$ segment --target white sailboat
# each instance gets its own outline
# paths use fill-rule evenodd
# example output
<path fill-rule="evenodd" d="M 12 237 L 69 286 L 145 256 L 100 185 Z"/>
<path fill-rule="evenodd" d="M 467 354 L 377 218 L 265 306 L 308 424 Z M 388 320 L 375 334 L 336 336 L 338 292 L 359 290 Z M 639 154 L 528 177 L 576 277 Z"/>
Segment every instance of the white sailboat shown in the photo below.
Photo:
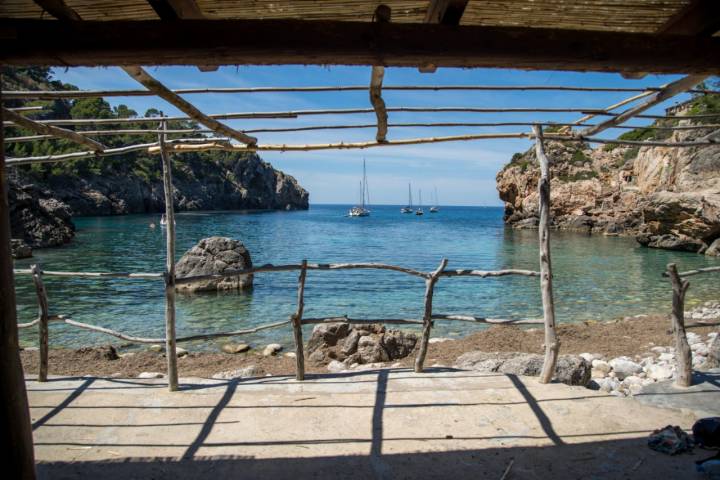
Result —
<path fill-rule="evenodd" d="M 360 205 L 357 205 L 351 208 L 348 213 L 348 216 L 353 217 L 365 217 L 370 215 L 370 210 L 366 208 L 366 197 L 368 206 L 369 204 L 369 191 L 367 186 L 367 182 L 366 169 L 365 159 L 363 159 L 363 178 L 360 184 Z"/>
<path fill-rule="evenodd" d="M 422 193 L 420 189 L 419 192 L 419 202 L 417 210 L 415 211 L 415 215 L 423 215 L 424 213 L 423 209 L 422 208 Z"/>
<path fill-rule="evenodd" d="M 408 213 L 412 213 L 413 211 L 412 196 L 411 189 L 411 185 L 409 182 L 408 187 L 408 199 L 409 197 L 408 205 L 402 208 L 401 209 L 401 213 L 407 214 Z"/>
<path fill-rule="evenodd" d="M 437 193 L 437 189 L 435 186 L 435 192 L 434 203 L 431 207 L 429 211 L 431 212 L 429 213 L 435 213 L 439 212 L 438 199 Z"/>

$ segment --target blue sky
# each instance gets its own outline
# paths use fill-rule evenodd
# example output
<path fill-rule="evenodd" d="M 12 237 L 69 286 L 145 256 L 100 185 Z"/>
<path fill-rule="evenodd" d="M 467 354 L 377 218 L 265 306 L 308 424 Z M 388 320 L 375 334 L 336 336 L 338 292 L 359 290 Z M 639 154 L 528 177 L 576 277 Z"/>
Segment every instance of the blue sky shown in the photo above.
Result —
<path fill-rule="evenodd" d="M 301 152 L 260 152 L 263 159 L 296 178 L 311 193 L 311 203 L 354 203 L 356 199 L 363 158 L 367 160 L 370 193 L 372 203 L 401 204 L 406 202 L 408 182 L 412 182 L 415 196 L 420 188 L 427 200 L 434 187 L 438 188 L 440 203 L 446 205 L 501 205 L 495 187 L 495 175 L 516 151 L 525 151 L 531 145 L 529 140 L 482 140 L 477 141 L 377 148 L 364 150 Z M 239 67 L 231 66 L 212 72 L 201 72 L 193 67 L 149 67 L 148 71 L 170 88 L 273 86 L 368 85 L 370 77 L 370 67 L 323 67 L 307 66 Z M 384 85 L 450 85 L 454 84 L 599 86 L 630 87 L 660 86 L 679 77 L 649 75 L 641 80 L 626 80 L 616 74 L 574 73 L 539 71 L 439 69 L 435 74 L 422 74 L 411 68 L 387 68 Z M 532 92 L 416 92 L 385 91 L 383 96 L 388 106 L 533 107 L 604 108 L 634 93 Z M 184 97 L 206 113 L 278 111 L 301 109 L 370 108 L 367 91 L 353 92 L 196 94 Z M 583 114 L 526 113 L 480 114 L 390 112 L 390 122 L 426 122 L 575 121 Z M 119 68 L 57 68 L 54 77 L 86 89 L 136 89 L 143 88 Z M 373 140 L 375 133 L 373 129 L 258 134 L 259 143 L 316 143 Z M 374 123 L 375 115 L 371 114 L 306 116 L 293 119 L 245 119 L 225 122 L 237 129 L 348 123 Z M 519 132 L 525 127 L 391 128 L 387 138 L 393 139 L 491 132 Z M 171 115 L 183 114 L 157 97 L 114 97 L 107 100 L 113 105 L 124 103 L 142 114 L 151 106 Z M 662 109 L 687 97 L 681 96 L 647 112 L 662 113 Z M 622 130 L 608 130 L 601 135 L 606 138 L 615 138 Z M 633 120 L 630 125 L 642 125 L 649 121 Z"/>

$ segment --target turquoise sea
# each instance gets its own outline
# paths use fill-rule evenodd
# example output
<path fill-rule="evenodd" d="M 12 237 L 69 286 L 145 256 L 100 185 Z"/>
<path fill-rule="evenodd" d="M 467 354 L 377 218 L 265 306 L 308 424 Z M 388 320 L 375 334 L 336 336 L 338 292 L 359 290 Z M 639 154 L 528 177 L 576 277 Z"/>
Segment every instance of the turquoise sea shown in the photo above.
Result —
<path fill-rule="evenodd" d="M 443 257 L 449 258 L 449 268 L 501 269 L 506 268 L 538 269 L 537 231 L 516 231 L 502 225 L 502 207 L 442 207 L 440 214 L 402 215 L 398 206 L 374 206 L 370 217 L 346 218 L 347 205 L 314 205 L 307 211 L 285 212 L 196 212 L 177 215 L 178 257 L 202 238 L 216 234 L 241 239 L 250 250 L 254 264 L 298 262 L 304 258 L 311 262 L 382 262 L 433 271 Z M 623 316 L 669 311 L 670 287 L 661 274 L 668 262 L 677 262 L 682 270 L 720 264 L 720 260 L 699 255 L 642 248 L 632 239 L 552 231 L 552 248 L 556 305 L 559 322 L 609 319 Z M 64 248 L 37 250 L 34 258 L 15 262 L 19 269 L 38 262 L 45 270 L 162 272 L 165 264 L 164 230 L 148 228 L 151 222 L 158 222 L 160 215 L 130 215 L 124 216 L 76 218 L 77 238 Z M 99 280 L 46 277 L 51 314 L 66 314 L 79 321 L 110 327 L 131 334 L 162 337 L 164 333 L 164 295 L 161 281 L 113 279 Z M 421 318 L 424 287 L 422 279 L 387 271 L 310 271 L 307 278 L 305 315 L 309 317 L 347 315 L 357 318 Z M 254 290 L 247 293 L 225 293 L 178 296 L 178 335 L 242 328 L 286 319 L 295 310 L 297 272 L 256 274 Z M 539 278 L 527 277 L 442 278 L 436 287 L 434 313 L 451 313 L 504 318 L 541 317 Z M 90 345 L 120 340 L 58 324 L 51 325 L 50 347 Z M 16 276 L 19 322 L 31 321 L 38 312 L 30 276 Z M 692 304 L 720 297 L 720 282 L 709 278 L 693 277 L 687 303 Z M 463 323 L 437 322 L 434 336 L 459 336 L 483 327 Z M 275 341 L 291 346 L 291 328 L 263 331 L 249 338 L 251 343 Z M 23 330 L 20 336 L 24 346 L 36 344 L 36 329 Z M 216 348 L 216 342 L 204 342 L 191 348 Z"/>

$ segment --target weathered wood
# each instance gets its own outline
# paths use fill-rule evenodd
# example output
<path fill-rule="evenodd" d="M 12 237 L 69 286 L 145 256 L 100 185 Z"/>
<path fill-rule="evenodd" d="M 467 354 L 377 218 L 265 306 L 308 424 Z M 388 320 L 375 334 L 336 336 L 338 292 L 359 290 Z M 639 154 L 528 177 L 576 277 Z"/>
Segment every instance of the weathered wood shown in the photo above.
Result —
<path fill-rule="evenodd" d="M 59 316 L 64 323 L 73 326 L 83 329 L 113 336 L 132 343 L 151 344 L 162 344 L 166 342 L 166 338 L 153 338 L 139 337 L 123 333 L 107 328 L 76 321 L 61 315 Z"/>
<path fill-rule="evenodd" d="M 675 349 L 677 364 L 677 375 L 675 384 L 680 387 L 688 387 L 692 385 L 692 357 L 691 350 L 686 335 L 684 320 L 684 301 L 687 290 L 689 287 L 689 281 L 681 279 L 675 263 L 667 264 L 667 271 L 671 282 L 673 294 L 672 299 L 672 308 L 671 317 L 672 327 L 675 343 Z"/>
<path fill-rule="evenodd" d="M 204 125 L 210 129 L 218 133 L 235 139 L 246 144 L 251 145 L 257 143 L 257 139 L 229 127 L 206 115 L 190 103 L 171 91 L 167 87 L 147 73 L 142 67 L 135 66 L 122 67 L 125 72 L 148 89 L 189 116 L 192 119 Z"/>
<path fill-rule="evenodd" d="M 440 278 L 442 272 L 447 267 L 448 260 L 443 257 L 438 268 L 430 274 L 426 281 L 426 285 L 424 301 L 423 328 L 417 355 L 416 354 L 414 365 L 414 370 L 417 374 L 423 372 L 423 366 L 426 355 L 432 327 L 433 326 L 432 315 L 432 310 L 433 294 L 435 285 Z"/>
<path fill-rule="evenodd" d="M 643 102 L 611 118 L 592 127 L 588 127 L 580 132 L 579 136 L 588 137 L 623 123 L 650 108 L 671 98 L 692 88 L 706 79 L 707 75 L 689 75 L 667 85 L 660 91 L 655 93 L 649 98 Z"/>
<path fill-rule="evenodd" d="M 73 131 L 60 128 L 32 120 L 4 107 L 3 106 L 4 117 L 12 121 L 17 125 L 40 134 L 49 135 L 56 137 L 63 138 L 73 142 L 90 148 L 94 151 L 103 151 L 106 147 L 102 144 Z"/>
<path fill-rule="evenodd" d="M 78 21 L 82 20 L 75 10 L 67 6 L 63 0 L 32 0 L 45 11 L 57 19 L 67 21 Z"/>
<path fill-rule="evenodd" d="M 17 328 L 20 329 L 26 328 L 30 328 L 40 323 L 40 319 L 38 318 L 34 320 L 33 321 L 25 323 L 21 323 L 17 324 Z"/>
<path fill-rule="evenodd" d="M 202 12 L 194 0 L 147 0 L 148 2 L 162 20 L 177 20 L 200 19 L 204 18 Z"/>
<path fill-rule="evenodd" d="M 245 275 L 266 272 L 277 272 L 298 270 L 302 268 L 302 264 L 275 265 L 269 264 L 265 264 L 245 269 L 227 270 L 222 273 L 192 276 L 188 277 L 182 277 L 176 278 L 175 282 L 176 286 L 179 285 L 201 281 L 236 277 L 241 275 Z"/>
<path fill-rule="evenodd" d="M 423 21 L 428 24 L 440 24 L 454 26 L 459 25 L 461 19 L 468 2 L 468 0 L 429 0 L 429 4 Z M 420 66 L 418 70 L 422 73 L 433 73 L 438 69 L 435 64 L 430 63 Z"/>
<path fill-rule="evenodd" d="M 355 319 L 344 316 L 338 317 L 314 318 L 306 318 L 302 320 L 302 325 L 309 324 L 341 323 L 354 324 L 396 324 L 419 325 L 424 325 L 423 320 L 403 319 L 399 319 L 395 318 L 391 319 Z"/>
<path fill-rule="evenodd" d="M 648 90 L 623 100 L 611 105 L 604 109 L 608 115 L 613 115 L 611 111 L 622 106 L 626 105 L 635 101 L 652 95 L 654 91 Z M 594 113 L 590 113 L 585 115 L 579 119 L 574 123 L 579 126 L 583 123 L 599 115 L 600 114 Z M 647 74 L 644 71 L 642 74 L 643 75 Z"/>
<path fill-rule="evenodd" d="M 588 127 L 593 125 L 584 123 L 539 122 L 429 122 L 425 123 L 388 123 L 388 127 L 403 128 L 431 127 L 435 128 L 456 127 L 489 127 L 512 126 L 528 126 L 539 125 L 553 127 L 569 126 L 582 127 Z M 304 131 L 325 130 L 355 129 L 378 128 L 376 123 L 352 124 L 314 125 L 298 127 L 290 127 L 245 129 L 244 133 L 300 132 Z M 83 131 L 83 135 L 92 136 L 137 135 L 142 136 L 159 133 L 156 129 L 119 129 L 117 130 L 103 130 Z M 671 131 L 700 130 L 715 128 L 720 130 L 720 124 L 703 124 L 701 125 L 683 125 L 667 126 L 653 125 L 643 126 L 642 129 Z M 5 138 L 5 143 L 23 143 L 53 138 L 53 135 L 34 135 L 30 136 L 9 137 Z M 213 133 L 209 129 L 178 129 L 176 130 L 168 130 L 166 134 L 194 134 Z M 631 130 L 640 128 L 636 126 L 622 125 L 612 128 Z M 604 140 L 609 143 L 614 140 Z"/>
<path fill-rule="evenodd" d="M 298 280 L 297 307 L 296 311 L 291 318 L 293 326 L 293 330 L 295 343 L 296 365 L 296 380 L 300 381 L 304 380 L 305 373 L 304 364 L 304 354 L 302 330 L 302 319 L 304 307 L 304 293 L 307 270 L 307 260 L 303 260 Z"/>
<path fill-rule="evenodd" d="M 386 140 L 388 127 L 388 115 L 385 103 L 382 97 L 382 86 L 385 68 L 381 66 L 373 66 L 372 69 L 369 93 L 370 101 L 373 106 L 377 119 L 377 125 L 376 142 L 385 142 Z"/>
<path fill-rule="evenodd" d="M 383 90 L 390 91 L 559 91 L 582 92 L 640 92 L 647 96 L 653 92 L 661 90 L 661 87 L 599 87 L 577 86 L 541 85 L 383 85 Z M 17 99 L 70 99 L 83 98 L 116 97 L 155 96 L 153 92 L 146 90 L 28 90 L 24 91 L 14 90 L 2 91 L 3 96 L 6 100 Z M 225 94 L 236 93 L 277 93 L 298 92 L 303 93 L 326 92 L 363 91 L 368 88 L 363 85 L 351 85 L 347 86 L 251 87 L 219 87 L 175 89 L 170 90 L 177 95 L 217 93 Z M 691 89 L 687 93 L 712 94 L 720 93 L 716 90 L 706 89 Z"/>
<path fill-rule="evenodd" d="M 165 301 L 166 352 L 168 375 L 168 389 L 175 392 L 178 388 L 178 379 L 176 345 L 176 334 L 175 319 L 176 315 L 175 304 L 175 230 L 174 199 L 174 189 L 172 179 L 172 167 L 171 158 L 165 147 L 165 133 L 160 133 L 158 139 L 162 162 L 166 225 L 166 243 Z M 161 125 L 162 131 L 167 127 L 166 122 L 162 120 Z"/>
<path fill-rule="evenodd" d="M 720 266 L 713 267 L 707 267 L 681 272 L 678 274 L 680 277 L 684 277 L 691 276 L 704 273 L 720 271 Z M 663 277 L 669 277 L 669 272 L 667 271 L 662 274 Z"/>
<path fill-rule="evenodd" d="M 445 270 L 439 273 L 442 276 L 446 276 L 450 277 L 457 276 L 476 276 L 484 278 L 487 277 L 495 277 L 511 275 L 536 276 L 540 276 L 540 272 L 520 269 L 509 269 L 494 271 L 490 271 L 466 269 L 459 269 L 455 270 Z"/>
<path fill-rule="evenodd" d="M 164 279 L 164 273 L 137 273 L 115 272 L 81 272 L 59 271 L 48 271 L 39 269 L 39 273 L 45 276 L 74 277 L 81 278 L 117 278 L 140 279 Z M 33 274 L 32 269 L 15 269 L 14 274 Z"/>
<path fill-rule="evenodd" d="M 37 265 L 32 265 L 31 269 L 38 303 L 39 322 L 38 337 L 38 349 L 39 359 L 38 382 L 46 382 L 48 373 L 49 337 L 49 312 L 47 292 L 42 279 L 42 274 Z"/>
<path fill-rule="evenodd" d="M 19 353 L 15 287 L 10 242 L 10 226 L 8 197 L 3 138 L 4 132 L 0 128 L 0 399 L 0 444 L 5 445 L 0 450 L 0 463 L 5 477 L 27 480 L 35 479 L 35 469 L 32 432 L 23 369 Z M 0 110 L 0 119 L 4 114 Z M 0 93 L 0 104 L 3 97 Z"/>
<path fill-rule="evenodd" d="M 308 269 L 315 270 L 332 270 L 355 269 L 378 269 L 395 271 L 424 278 L 428 278 L 428 274 L 417 270 L 399 266 L 377 263 L 366 263 L 362 262 L 360 263 L 342 263 L 320 264 L 308 264 Z"/>
<path fill-rule="evenodd" d="M 681 35 L 704 36 L 710 36 L 720 30 L 720 3 L 715 0 L 690 0 L 685 8 L 680 9 L 660 30 L 658 33 Z"/>
<path fill-rule="evenodd" d="M 291 324 L 292 322 L 288 320 L 262 325 L 254 328 L 234 331 L 192 335 L 183 337 L 178 337 L 176 341 L 181 342 L 214 339 L 227 337 L 240 336 L 259 332 L 265 330 L 272 329 Z"/>
<path fill-rule="evenodd" d="M 159 65 L 236 64 L 240 65 L 313 64 L 375 65 L 416 67 L 430 63 L 440 67 L 491 67 L 525 69 L 588 71 L 716 74 L 720 69 L 720 39 L 673 35 L 524 27 L 456 26 L 409 23 L 374 24 L 369 22 L 280 20 L 189 20 L 170 22 L 160 20 L 56 22 L 19 19 L 5 19 L 0 22 L 0 35 L 3 39 L 0 62 L 11 65 Z M 543 49 L 527 48 L 541 44 Z"/>
<path fill-rule="evenodd" d="M 480 323 L 504 325 L 527 325 L 544 324 L 544 319 L 499 319 L 480 317 L 465 315 L 449 315 L 433 314 L 431 319 L 435 320 L 460 321 L 474 323 Z"/>
<path fill-rule="evenodd" d="M 552 281 L 552 272 L 549 229 L 550 231 L 550 180 L 549 161 L 544 151 L 542 127 L 534 125 L 533 130 L 536 140 L 535 151 L 540 167 L 540 176 L 538 184 L 539 208 L 539 255 L 541 279 L 541 291 L 543 308 L 545 347 L 545 354 L 540 379 L 540 383 L 549 383 L 553 377 L 559 353 L 560 343 L 556 333 L 555 324 L 555 314 Z"/>

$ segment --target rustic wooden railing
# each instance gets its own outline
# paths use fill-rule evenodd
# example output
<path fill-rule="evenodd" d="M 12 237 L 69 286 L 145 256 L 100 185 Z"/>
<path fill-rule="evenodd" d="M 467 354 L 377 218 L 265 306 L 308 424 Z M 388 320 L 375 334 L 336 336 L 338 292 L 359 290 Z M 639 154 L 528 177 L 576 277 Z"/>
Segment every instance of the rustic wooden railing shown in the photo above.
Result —
<path fill-rule="evenodd" d="M 683 272 L 678 272 L 676 264 L 671 263 L 667 265 L 667 270 L 663 273 L 663 277 L 669 277 L 672 288 L 672 305 L 671 318 L 673 333 L 675 341 L 675 354 L 677 361 L 677 370 L 676 385 L 682 387 L 688 387 L 692 385 L 692 352 L 687 339 L 685 327 L 684 314 L 685 295 L 690 285 L 689 281 L 683 279 L 686 277 L 705 273 L 720 272 L 720 266 L 700 268 Z M 716 336 L 714 342 L 720 342 Z"/>
<path fill-rule="evenodd" d="M 49 324 L 55 322 L 112 336 L 132 343 L 147 344 L 166 344 L 246 335 L 269 329 L 292 325 L 295 345 L 296 378 L 303 381 L 305 373 L 302 326 L 323 323 L 334 323 L 367 324 L 372 323 L 422 326 L 422 332 L 415 363 L 415 372 L 422 372 L 431 333 L 435 321 L 454 321 L 480 324 L 513 325 L 544 324 L 544 319 L 496 319 L 467 315 L 433 314 L 433 297 L 435 284 L 443 277 L 467 277 L 490 278 L 512 275 L 539 277 L 541 272 L 528 270 L 512 269 L 491 271 L 468 269 L 452 270 L 446 269 L 448 260 L 443 258 L 437 269 L 429 273 L 400 266 L 377 263 L 309 263 L 304 260 L 300 264 L 277 265 L 268 264 L 246 269 L 227 271 L 221 274 L 176 278 L 175 286 L 208 279 L 232 278 L 243 275 L 272 272 L 299 271 L 297 294 L 297 308 L 288 320 L 265 324 L 249 329 L 208 333 L 176 337 L 174 330 L 167 329 L 166 337 L 151 338 L 132 335 L 107 328 L 76 321 L 64 315 L 51 315 L 46 288 L 43 280 L 44 276 L 87 278 L 108 278 L 132 280 L 161 280 L 165 278 L 165 274 L 155 273 L 90 272 L 45 271 L 35 264 L 29 269 L 15 269 L 15 275 L 32 275 L 38 301 L 39 313 L 38 318 L 28 323 L 18 324 L 18 328 L 30 328 L 38 325 L 39 343 L 39 364 L 38 381 L 46 381 L 48 372 L 48 342 Z M 368 319 L 357 319 L 344 316 L 331 316 L 319 318 L 303 318 L 305 303 L 304 297 L 308 270 L 324 271 L 345 270 L 366 269 L 387 270 L 422 278 L 426 284 L 424 299 L 424 312 L 421 319 L 386 318 Z M 168 379 L 177 375 L 177 366 L 168 364 Z M 172 353 L 167 349 L 168 357 Z"/>

